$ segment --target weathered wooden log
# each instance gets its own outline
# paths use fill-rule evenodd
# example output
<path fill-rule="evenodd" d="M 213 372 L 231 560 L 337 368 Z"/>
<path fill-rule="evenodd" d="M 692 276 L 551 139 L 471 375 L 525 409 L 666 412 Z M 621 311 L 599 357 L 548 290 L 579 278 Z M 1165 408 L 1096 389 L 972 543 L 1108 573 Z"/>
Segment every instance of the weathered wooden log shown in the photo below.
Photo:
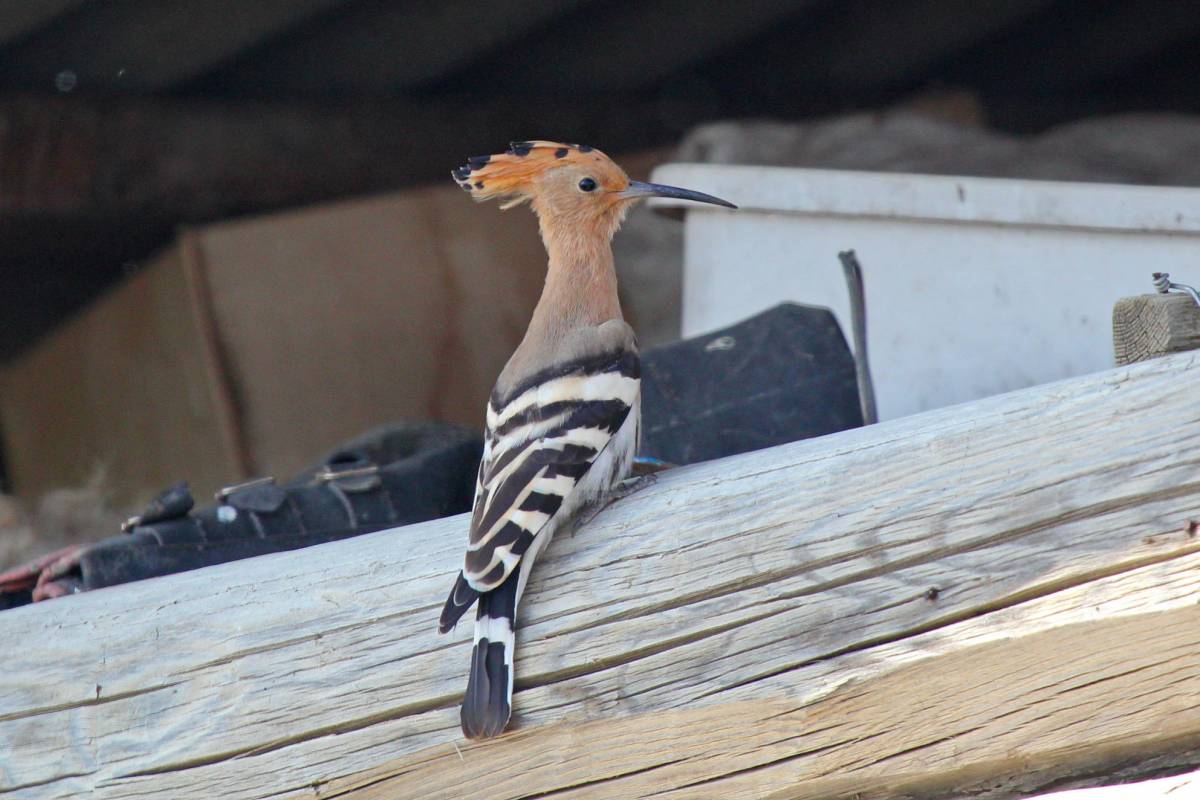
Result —
<path fill-rule="evenodd" d="M 1114 354 L 1117 365 L 1125 365 L 1170 353 L 1186 351 L 1200 348 L 1200 307 L 1189 295 L 1181 293 L 1141 295 L 1119 299 L 1114 307 L 1113 317 Z"/>
<path fill-rule="evenodd" d="M 1200 358 L 1183 354 L 843 433 L 672 471 L 550 548 L 536 569 L 522 614 L 513 730 L 495 741 L 467 744 L 457 727 L 470 643 L 469 625 L 439 638 L 435 616 L 460 558 L 466 520 L 454 518 L 55 601 L 0 614 L 6 662 L 0 689 L 0 791 L 22 798 L 242 797 L 453 798 L 582 797 L 761 798 L 1015 795 L 1144 765 L 1147 771 L 1200 763 L 1200 413 Z"/>

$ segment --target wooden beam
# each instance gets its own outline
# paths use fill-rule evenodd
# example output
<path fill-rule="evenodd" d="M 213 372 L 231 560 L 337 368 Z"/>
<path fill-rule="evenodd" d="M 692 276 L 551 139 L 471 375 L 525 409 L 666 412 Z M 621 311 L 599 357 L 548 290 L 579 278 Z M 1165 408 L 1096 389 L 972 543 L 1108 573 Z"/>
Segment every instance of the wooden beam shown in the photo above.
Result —
<path fill-rule="evenodd" d="M 710 3 L 700 14 L 692 0 L 635 0 L 608 9 L 608 13 L 591 13 L 587 8 L 563 20 L 555 29 L 523 49 L 518 60 L 504 53 L 478 70 L 488 75 L 488 84 L 510 91 L 549 91 L 585 93 L 627 90 L 651 85 L 691 65 L 698 63 L 806 12 L 815 0 L 763 0 L 735 5 Z M 610 114 L 630 113 L 623 103 L 607 107 Z"/>
<path fill-rule="evenodd" d="M 1118 365 L 1125 365 L 1171 353 L 1200 349 L 1200 306 L 1189 295 L 1182 293 L 1140 295 L 1119 299 L 1113 309 L 1113 333 L 1115 360 Z"/>
<path fill-rule="evenodd" d="M 819 66 L 806 76 L 818 80 L 829 89 L 859 91 L 906 85 L 924 78 L 940 62 L 950 59 L 984 39 L 1021 22 L 1048 5 L 1051 0 L 1019 0 L 1001 3 L 980 3 L 969 0 L 911 0 L 881 4 L 868 1 L 840 5 L 834 20 L 809 31 L 809 40 L 801 48 L 805 59 Z"/>
<path fill-rule="evenodd" d="M 720 798 L 833 798 L 960 797 L 1002 785 L 1012 797 L 1076 774 L 1120 768 L 1147 757 L 1173 758 L 1185 764 L 1200 761 L 1200 702 L 1193 691 L 1171 683 L 1200 681 L 1200 610 L 1192 606 L 1169 612 L 1076 624 L 974 646 L 867 677 L 860 671 L 851 682 L 818 699 L 777 696 L 735 699 L 581 722 L 544 725 L 484 746 L 461 747 L 465 767 L 448 746 L 430 747 L 322 788 L 331 796 L 375 800 L 409 796 L 419 787 L 430 797 L 493 795 L 508 798 L 544 795 L 575 799 L 667 797 L 680 800 Z"/>
<path fill-rule="evenodd" d="M 458 517 L 0 613 L 0 640 L 11 642 L 0 687 L 0 735 L 12 757 L 0 762 L 0 789 L 21 797 L 531 797 L 818 797 L 960 794 L 997 785 L 1028 793 L 1074 778 L 1099 784 L 1110 770 L 1195 765 L 1200 759 L 1200 532 L 1200 422 L 1194 413 L 1200 366 L 1191 355 L 1178 355 L 830 436 L 676 470 L 555 543 L 538 566 L 522 613 L 514 732 L 481 745 L 462 742 L 456 721 L 471 641 L 468 625 L 444 638 L 433 632 L 437 609 L 460 560 L 466 520 Z"/>
<path fill-rule="evenodd" d="M 124 0 L 87 3 L 53 29 L 6 53 L 0 87 L 26 91 L 51 91 L 57 75 L 67 69 L 74 75 L 71 91 L 90 92 L 148 93 L 160 91 L 203 74 L 238 54 L 302 22 L 342 4 L 348 0 L 257 0 L 251 4 L 237 0 L 208 0 L 201 4 L 170 2 L 148 3 Z"/>
<path fill-rule="evenodd" d="M 961 66 L 963 74 L 947 76 L 955 80 L 966 79 L 991 93 L 1050 96 L 1078 94 L 1084 86 L 1102 94 L 1111 89 L 1112 80 L 1124 72 L 1194 38 L 1200 30 L 1200 18 L 1192 5 L 1171 0 L 1147 0 L 1134 4 L 1118 2 L 1100 3 L 1076 0 L 1061 8 L 1054 7 L 990 46 L 973 51 Z M 1133 103 L 1134 108 L 1158 108 L 1154 103 Z"/>
<path fill-rule="evenodd" d="M 1089 84 L 1103 91 L 1106 80 L 1142 63 L 1175 46 L 1191 42 L 1193 46 L 1200 29 L 1200 15 L 1193 6 L 1173 0 L 1144 0 L 1134 5 L 1119 3 L 1098 14 L 1092 13 L 1090 5 L 1075 36 L 1059 38 L 1050 48 L 1034 50 L 1025 57 L 1022 72 L 1030 78 L 1029 88 L 1045 93 L 1076 90 Z"/>
<path fill-rule="evenodd" d="M 313 27 L 279 45 L 257 53 L 215 76 L 215 82 L 236 94 L 254 96 L 291 96 L 384 95 L 412 88 L 448 74 L 549 23 L 554 18 L 585 4 L 588 0 L 543 0 L 534 4 L 523 0 L 495 0 L 483 8 L 473 0 L 421 0 L 403 3 L 368 3 L 356 5 L 326 24 Z"/>
<path fill-rule="evenodd" d="M 735 57 L 725 68 L 735 74 L 786 76 L 787 80 L 777 91 L 812 95 L 849 94 L 861 104 L 865 91 L 870 96 L 923 82 L 937 65 L 1005 29 L 1016 25 L 1046 6 L 1051 0 L 1018 0 L 1002 3 L 979 3 L 968 0 L 895 0 L 886 4 L 866 0 L 851 0 L 820 6 L 797 24 L 779 26 L 773 33 Z"/>
<path fill-rule="evenodd" d="M 582 141 L 605 141 L 612 150 L 639 149 L 672 135 L 675 128 L 645 123 L 647 104 L 636 106 L 629 116 L 608 114 L 606 105 L 585 97 L 517 104 L 498 97 L 445 97 L 435 102 L 339 106 L 182 102 L 147 100 L 102 101 L 79 98 L 28 97 L 0 100 L 0 215 L 67 217 L 131 214 L 178 221 L 198 221 L 223 215 L 399 187 L 432 180 L 449 180 L 447 171 L 469 155 L 504 148 L 509 138 L 497 140 L 495 131 L 553 130 Z M 461 124 L 465 108 L 489 122 L 485 128 Z M 700 107 L 680 109 L 682 118 L 695 121 L 713 113 Z"/>

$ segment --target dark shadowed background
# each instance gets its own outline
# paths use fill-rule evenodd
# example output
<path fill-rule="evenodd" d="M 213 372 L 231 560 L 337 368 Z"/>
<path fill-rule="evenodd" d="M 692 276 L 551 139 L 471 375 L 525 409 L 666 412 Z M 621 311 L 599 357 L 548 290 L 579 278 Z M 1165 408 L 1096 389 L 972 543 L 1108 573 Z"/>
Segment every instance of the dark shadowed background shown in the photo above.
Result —
<path fill-rule="evenodd" d="M 339 397 L 387 396 L 386 378 L 407 387 L 385 417 L 427 415 L 467 422 L 537 295 L 541 265 L 531 220 L 521 215 L 515 232 L 497 232 L 501 218 L 450 198 L 449 170 L 469 155 L 499 151 L 511 140 L 544 137 L 592 144 L 619 158 L 638 177 L 671 158 L 874 169 L 1042 176 L 1149 183 L 1200 183 L 1200 45 L 1200 6 L 1174 0 L 890 0 L 748 0 L 732 3 L 679 0 L 255 0 L 8 0 L 0 5 L 0 370 L 7 373 L 6 488 L 34 497 L 53 485 L 79 486 L 98 466 L 139 483 L 116 487 L 116 505 L 128 504 L 160 476 L 121 462 L 148 460 L 114 420 L 134 403 L 166 427 L 181 383 L 216 357 L 220 376 L 194 393 L 220 395 L 166 462 L 214 479 L 295 467 L 305 453 L 380 419 L 380 408 Z M 648 342 L 678 335 L 678 235 L 666 221 L 635 215 L 619 243 L 629 313 Z M 503 335 L 475 348 L 482 333 L 438 310 L 470 308 L 462 289 L 480 274 L 496 282 L 488 297 L 503 297 Z M 164 341 L 168 331 L 180 341 L 160 352 L 159 385 L 103 374 L 125 342 Z M 85 324 L 76 316 L 103 293 L 156 268 L 138 292 Z M 106 342 L 104 353 L 32 355 L 73 324 L 77 341 Z M 130 389 L 101 401 L 62 378 L 83 359 L 98 387 L 119 381 Z M 294 362 L 309 362 L 313 374 L 331 376 L 302 393 L 270 381 Z M 340 420 L 277 458 L 272 445 L 317 415 Z M 41 449 L 50 471 L 23 488 L 12 465 Z M 161 298 L 196 277 L 189 258 L 206 264 L 198 325 L 193 294 Z M 435 348 L 433 366 L 378 360 L 388 353 Z M 437 331 L 435 347 L 405 326 L 371 327 L 373 306 L 380 316 Z M 232 436 L 230 447 L 200 465 L 195 443 Z M 381 283 L 338 290 L 346 274 L 400 277 Z M 369 195 L 384 197 L 325 212 L 307 207 Z M 323 265 L 318 277 L 288 278 L 297 263 Z M 506 253 L 529 265 L 508 276 Z M 338 332 L 347 317 L 363 321 L 350 335 Z M 77 432 L 51 442 L 58 421 Z M 371 300 L 394 290 L 394 305 Z"/>

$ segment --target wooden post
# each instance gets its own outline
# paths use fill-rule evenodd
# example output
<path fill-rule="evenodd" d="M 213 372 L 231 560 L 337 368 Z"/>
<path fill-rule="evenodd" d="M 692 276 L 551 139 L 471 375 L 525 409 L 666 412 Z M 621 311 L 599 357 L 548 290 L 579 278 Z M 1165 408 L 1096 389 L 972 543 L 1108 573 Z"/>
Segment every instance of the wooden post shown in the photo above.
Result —
<path fill-rule="evenodd" d="M 1115 357 L 1117 365 L 1124 365 L 1171 353 L 1200 348 L 1200 307 L 1189 295 L 1180 293 L 1142 295 L 1118 300 L 1113 310 L 1113 332 Z"/>
<path fill-rule="evenodd" d="M 439 637 L 435 617 L 461 558 L 467 520 L 457 517 L 0 612 L 5 676 L 0 681 L 0 792 L 6 798 L 529 798 L 891 798 L 986 794 L 995 798 L 1160 775 L 1200 764 L 1200 487 L 1196 467 L 1200 444 L 1200 359 L 1184 354 L 664 473 L 657 484 L 608 508 L 580 532 L 558 538 L 538 563 L 522 610 L 513 731 L 493 741 L 463 741 L 457 720 L 471 643 L 470 625 Z"/>

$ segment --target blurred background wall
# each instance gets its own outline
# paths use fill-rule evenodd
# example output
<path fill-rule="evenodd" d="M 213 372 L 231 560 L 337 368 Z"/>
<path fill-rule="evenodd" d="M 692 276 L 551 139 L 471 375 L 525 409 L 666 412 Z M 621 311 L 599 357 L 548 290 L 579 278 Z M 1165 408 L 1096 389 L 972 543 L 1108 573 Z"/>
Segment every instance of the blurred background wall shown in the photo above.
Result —
<path fill-rule="evenodd" d="M 522 331 L 540 285 L 543 260 L 531 215 L 470 204 L 451 186 L 447 172 L 469 155 L 497 152 L 513 139 L 551 138 L 592 144 L 617 157 L 638 178 L 671 159 L 1149 183 L 1200 184 L 1200 8 L 1177 0 L 893 0 L 750 0 L 733 4 L 684 0 L 256 0 L 44 0 L 0 4 L 0 425 L 3 434 L 0 488 L 21 495 L 30 511 L 7 513 L 28 529 L 47 491 L 88 487 L 103 508 L 131 509 L 170 476 L 191 478 L 198 491 L 263 472 L 285 475 L 347 435 L 389 418 L 434 417 L 474 424 L 488 386 Z M 638 212 L 617 241 L 625 304 L 645 343 L 670 340 L 679 332 L 679 232 L 675 223 Z"/>

